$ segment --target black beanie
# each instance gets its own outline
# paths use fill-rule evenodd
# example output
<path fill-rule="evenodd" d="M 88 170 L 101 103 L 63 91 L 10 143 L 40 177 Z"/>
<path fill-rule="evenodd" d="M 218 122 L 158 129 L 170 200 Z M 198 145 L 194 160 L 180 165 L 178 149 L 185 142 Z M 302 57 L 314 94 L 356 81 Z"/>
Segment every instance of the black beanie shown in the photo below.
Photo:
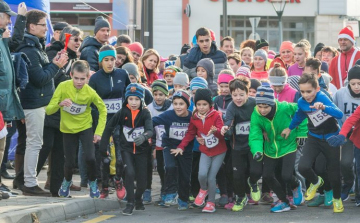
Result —
<path fill-rule="evenodd" d="M 348 75 L 348 81 L 352 80 L 353 79 L 360 79 L 360 65 L 356 65 L 354 66 L 349 70 Z"/>
<path fill-rule="evenodd" d="M 314 55 L 313 56 L 315 57 L 317 53 L 317 52 L 321 51 L 324 47 L 325 45 L 323 43 L 319 43 L 315 46 L 314 51 Z"/>
<path fill-rule="evenodd" d="M 106 19 L 102 16 L 98 16 L 95 21 L 94 32 L 95 36 L 96 34 L 101 28 L 105 27 L 110 29 L 110 27 L 111 29 L 110 24 L 107 19 Z"/>
<path fill-rule="evenodd" d="M 210 105 L 211 107 L 213 102 L 211 96 L 212 94 L 210 90 L 208 89 L 197 89 L 196 93 L 195 94 L 194 101 L 196 106 L 197 101 L 202 100 L 203 100 L 207 101 Z"/>
<path fill-rule="evenodd" d="M 256 43 L 256 50 L 263 48 L 261 47 L 269 46 L 269 43 L 264 39 L 259 39 L 261 40 L 257 40 Z"/>
<path fill-rule="evenodd" d="M 251 83 L 250 88 L 257 90 L 257 88 L 261 86 L 261 82 L 259 80 L 255 79 L 250 79 Z"/>
<path fill-rule="evenodd" d="M 53 27 L 54 32 L 56 30 L 61 30 L 61 32 L 64 28 L 69 26 L 70 25 L 66 22 L 57 22 L 59 23 L 55 23 Z"/>

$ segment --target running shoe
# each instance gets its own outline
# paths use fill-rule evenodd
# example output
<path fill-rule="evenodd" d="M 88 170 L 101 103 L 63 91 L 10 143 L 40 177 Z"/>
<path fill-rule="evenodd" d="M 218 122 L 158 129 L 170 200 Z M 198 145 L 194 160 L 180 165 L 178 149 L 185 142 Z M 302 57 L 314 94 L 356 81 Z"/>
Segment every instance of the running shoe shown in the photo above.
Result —
<path fill-rule="evenodd" d="M 107 188 L 102 188 L 101 192 L 100 193 L 100 199 L 104 199 L 108 198 L 109 194 L 109 189 Z"/>
<path fill-rule="evenodd" d="M 100 196 L 100 192 L 98 188 L 97 181 L 97 180 L 93 181 L 89 181 L 90 193 L 90 197 L 93 198 L 99 198 Z"/>
<path fill-rule="evenodd" d="M 253 184 L 250 183 L 250 177 L 249 179 L 248 177 L 247 182 L 250 188 L 250 192 L 251 192 L 250 194 L 253 201 L 257 202 L 261 199 L 261 195 L 258 184 L 259 183 Z"/>
<path fill-rule="evenodd" d="M 324 195 L 325 199 L 324 202 L 324 206 L 328 208 L 332 208 L 331 207 L 333 204 L 333 190 L 327 191 L 324 190 Z"/>
<path fill-rule="evenodd" d="M 215 212 L 216 211 L 215 204 L 212 202 L 207 202 L 206 205 L 202 210 L 202 212 L 211 213 Z"/>
<path fill-rule="evenodd" d="M 272 197 L 270 193 L 266 192 L 264 193 L 263 193 L 260 200 L 260 204 L 271 204 L 275 201 L 274 200 Z"/>
<path fill-rule="evenodd" d="M 59 197 L 69 197 L 70 195 L 70 187 L 72 183 L 72 181 L 66 181 L 66 179 L 64 178 L 60 188 L 58 192 Z"/>
<path fill-rule="evenodd" d="M 143 203 L 146 204 L 150 204 L 152 203 L 151 190 L 152 189 L 146 189 L 144 193 L 143 194 Z"/>
<path fill-rule="evenodd" d="M 232 211 L 237 212 L 242 211 L 243 209 L 246 205 L 248 200 L 246 195 L 242 198 L 238 198 L 235 204 L 232 209 Z"/>
<path fill-rule="evenodd" d="M 166 195 L 164 203 L 166 207 L 172 206 L 177 204 L 177 200 L 176 198 L 177 194 L 175 193 L 171 194 L 168 194 Z"/>
<path fill-rule="evenodd" d="M 298 206 L 302 204 L 304 202 L 304 198 L 302 190 L 302 185 L 300 181 L 297 182 L 299 182 L 299 186 L 293 190 L 292 191 L 293 195 L 294 205 Z"/>
<path fill-rule="evenodd" d="M 204 190 L 200 189 L 200 190 L 194 202 L 194 203 L 196 206 L 200 206 L 204 204 L 205 203 L 205 199 L 207 195 L 207 190 Z"/>
<path fill-rule="evenodd" d="M 126 190 L 123 183 L 123 180 L 118 180 L 120 181 L 115 181 L 115 185 L 116 193 L 118 200 L 123 200 L 126 196 L 127 192 L 126 194 Z"/>
<path fill-rule="evenodd" d="M 333 212 L 336 213 L 342 213 L 344 210 L 343 204 L 341 198 L 339 199 L 333 199 Z"/>
<path fill-rule="evenodd" d="M 312 182 L 306 192 L 305 200 L 307 201 L 312 200 L 315 196 L 318 188 L 323 185 L 324 181 L 323 180 L 319 175 L 318 178 L 318 182 L 316 184 L 312 184 Z"/>
<path fill-rule="evenodd" d="M 179 198 L 177 199 L 178 205 L 178 210 L 183 211 L 183 210 L 187 210 L 189 207 L 188 206 L 188 202 L 183 201 Z"/>
<path fill-rule="evenodd" d="M 313 200 L 308 202 L 307 205 L 309 207 L 319 207 L 319 206 L 324 204 L 325 198 L 325 196 L 324 195 L 320 195 L 316 197 Z"/>
<path fill-rule="evenodd" d="M 272 208 L 271 208 L 270 212 L 274 213 L 278 213 L 288 211 L 290 210 L 290 208 L 289 204 L 288 204 L 285 202 L 280 201 Z"/>

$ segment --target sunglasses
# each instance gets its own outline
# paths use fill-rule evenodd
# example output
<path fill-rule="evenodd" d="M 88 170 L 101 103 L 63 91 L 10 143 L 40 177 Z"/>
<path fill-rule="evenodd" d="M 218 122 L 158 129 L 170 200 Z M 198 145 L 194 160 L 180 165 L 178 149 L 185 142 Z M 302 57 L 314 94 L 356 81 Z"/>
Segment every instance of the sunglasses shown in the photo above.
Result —
<path fill-rule="evenodd" d="M 73 38 L 72 40 L 75 42 L 81 42 L 84 41 L 80 38 Z"/>

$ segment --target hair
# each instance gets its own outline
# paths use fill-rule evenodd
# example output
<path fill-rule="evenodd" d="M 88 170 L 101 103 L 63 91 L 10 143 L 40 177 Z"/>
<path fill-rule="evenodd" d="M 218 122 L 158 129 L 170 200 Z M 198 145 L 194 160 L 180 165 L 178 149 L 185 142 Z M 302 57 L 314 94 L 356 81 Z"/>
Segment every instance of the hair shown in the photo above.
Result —
<path fill-rule="evenodd" d="M 304 41 L 301 41 L 297 43 L 294 48 L 302 48 L 306 55 L 306 59 L 307 58 L 311 56 L 311 50 L 310 52 L 311 45 Z"/>
<path fill-rule="evenodd" d="M 224 41 L 232 41 L 230 42 L 234 43 L 234 39 L 230 36 L 227 36 L 223 38 L 220 42 L 220 47 L 223 47 L 224 43 Z"/>
<path fill-rule="evenodd" d="M 123 34 L 121 35 L 119 35 L 117 39 L 117 43 L 116 43 L 119 47 L 121 44 L 122 43 L 131 44 L 132 42 L 131 38 L 130 37 L 130 36 Z"/>
<path fill-rule="evenodd" d="M 76 63 L 75 61 L 71 67 L 71 73 L 73 76 L 74 72 L 84 73 L 88 74 L 86 76 L 88 77 L 89 76 L 90 68 L 88 62 L 84 60 L 77 60 Z"/>
<path fill-rule="evenodd" d="M 253 49 L 249 47 L 244 47 L 246 48 L 242 48 L 240 51 L 240 56 L 242 56 L 243 52 L 247 50 L 250 50 L 252 55 L 254 55 L 254 50 Z"/>
<path fill-rule="evenodd" d="M 320 51 L 323 52 L 330 52 L 333 54 L 333 58 L 334 57 L 338 55 L 338 51 L 336 50 L 337 49 L 331 46 L 326 46 Z"/>
<path fill-rule="evenodd" d="M 235 77 L 235 72 L 234 74 L 233 70 L 229 69 L 224 69 L 220 71 L 219 75 L 222 74 L 227 74 L 232 76 Z"/>
<path fill-rule="evenodd" d="M 321 63 L 321 61 L 319 59 L 312 57 L 310 59 L 309 57 L 306 61 L 305 67 L 306 65 L 306 67 L 310 67 L 314 70 L 315 70 L 319 71 L 317 72 L 320 73 Z"/>
<path fill-rule="evenodd" d="M 275 63 L 274 66 L 269 75 L 272 76 L 287 76 L 287 74 L 286 70 L 282 67 L 281 68 L 281 64 L 279 63 Z"/>
<path fill-rule="evenodd" d="M 234 54 L 230 54 L 227 58 L 228 60 L 232 59 L 236 61 L 238 65 L 240 62 L 241 64 L 241 58 L 239 54 L 237 53 L 232 53 Z"/>
<path fill-rule="evenodd" d="M 240 49 L 247 48 L 245 47 L 250 47 L 255 53 L 256 49 L 256 41 L 251 39 L 243 41 L 240 45 Z"/>
<path fill-rule="evenodd" d="M 234 92 L 236 89 L 240 89 L 246 92 L 248 95 L 251 84 L 251 83 L 250 79 L 244 76 L 239 76 L 229 82 L 229 85 L 230 93 Z"/>
<path fill-rule="evenodd" d="M 116 50 L 116 54 L 118 54 L 125 55 L 126 57 L 126 58 L 122 66 L 127 63 L 131 62 L 135 62 L 134 61 L 131 51 L 130 52 L 129 48 L 121 46 L 119 46 L 115 48 Z"/>
<path fill-rule="evenodd" d="M 111 50 L 115 50 L 115 47 L 111 45 L 104 45 L 100 48 L 99 53 L 105 51 Z M 103 63 L 99 62 L 99 66 L 102 70 L 102 64 Z"/>
<path fill-rule="evenodd" d="M 199 28 L 196 32 L 196 38 L 198 39 L 199 36 L 211 36 L 210 30 L 208 28 L 203 27 Z"/>
<path fill-rule="evenodd" d="M 155 68 L 152 72 L 159 73 L 160 57 L 159 53 L 154 49 L 148 49 L 143 55 L 140 60 L 141 60 L 142 63 L 145 68 L 146 68 L 144 64 L 143 63 L 149 56 L 154 55 L 156 56 L 158 60 Z"/>
<path fill-rule="evenodd" d="M 38 24 L 38 22 L 42 19 L 47 17 L 47 14 L 45 12 L 35 9 L 29 11 L 25 14 L 26 18 L 26 28 L 29 32 L 30 28 L 30 24 Z"/>
<path fill-rule="evenodd" d="M 305 73 L 303 73 L 299 80 L 298 84 L 301 85 L 299 84 L 304 84 L 308 83 L 311 84 L 312 87 L 316 89 L 320 86 L 319 85 L 317 77 L 315 74 Z"/>
<path fill-rule="evenodd" d="M 83 36 L 83 31 L 82 31 L 78 28 L 76 27 L 68 26 L 64 28 L 61 33 L 59 39 L 60 42 L 65 43 L 66 38 L 65 33 L 69 33 L 70 34 L 74 37 L 79 37 L 81 40 Z"/>

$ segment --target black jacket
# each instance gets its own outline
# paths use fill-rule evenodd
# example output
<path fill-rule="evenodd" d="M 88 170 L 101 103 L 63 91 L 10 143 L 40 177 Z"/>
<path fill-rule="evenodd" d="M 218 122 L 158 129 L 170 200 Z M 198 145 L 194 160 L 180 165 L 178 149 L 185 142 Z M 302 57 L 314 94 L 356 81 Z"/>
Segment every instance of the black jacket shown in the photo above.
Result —
<path fill-rule="evenodd" d="M 16 48 L 20 45 L 23 40 L 25 31 L 26 23 L 26 17 L 22 15 L 18 15 L 16 19 L 15 25 L 14 25 L 13 29 L 13 34 L 11 38 L 10 37 L 9 46 L 10 52 L 15 52 Z"/>
<path fill-rule="evenodd" d="M 99 66 L 99 60 L 98 62 L 99 55 L 99 51 L 100 49 L 103 45 L 94 38 L 89 36 L 90 37 L 85 38 L 80 48 L 81 55 L 80 58 L 82 60 L 86 60 L 89 64 L 92 71 L 96 72 L 100 69 Z"/>

